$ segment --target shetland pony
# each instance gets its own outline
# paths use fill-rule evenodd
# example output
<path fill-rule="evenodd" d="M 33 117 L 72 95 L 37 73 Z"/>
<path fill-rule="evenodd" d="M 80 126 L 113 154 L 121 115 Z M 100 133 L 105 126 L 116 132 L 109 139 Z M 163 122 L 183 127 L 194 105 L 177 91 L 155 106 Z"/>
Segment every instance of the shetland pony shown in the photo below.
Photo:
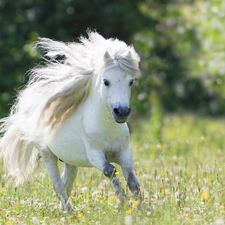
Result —
<path fill-rule="evenodd" d="M 0 139 L 0 155 L 4 160 L 4 164 L 8 171 L 9 175 L 15 176 L 18 184 L 26 180 L 35 167 L 37 159 L 40 155 L 43 159 L 55 191 L 66 211 L 72 210 L 69 200 L 74 181 L 77 175 L 78 167 L 94 167 L 102 171 L 104 175 L 111 179 L 115 189 L 115 194 L 119 197 L 125 197 L 126 195 L 120 184 L 116 175 L 116 168 L 109 162 L 114 162 L 120 165 L 130 190 L 139 198 L 139 184 L 133 169 L 133 160 L 129 145 L 129 130 L 126 122 L 131 111 L 129 103 L 131 92 L 131 87 L 135 79 L 139 77 L 139 57 L 132 46 L 128 46 L 123 42 L 116 39 L 106 39 L 97 33 L 89 31 L 88 38 L 80 37 L 80 43 L 65 43 L 45 38 L 40 38 L 36 45 L 43 50 L 45 65 L 38 66 L 30 71 L 30 78 L 23 90 L 18 93 L 17 99 L 11 109 L 9 116 L 0 120 L 0 131 L 2 135 Z M 61 177 L 58 167 L 58 158 L 64 162 L 64 171 Z"/>

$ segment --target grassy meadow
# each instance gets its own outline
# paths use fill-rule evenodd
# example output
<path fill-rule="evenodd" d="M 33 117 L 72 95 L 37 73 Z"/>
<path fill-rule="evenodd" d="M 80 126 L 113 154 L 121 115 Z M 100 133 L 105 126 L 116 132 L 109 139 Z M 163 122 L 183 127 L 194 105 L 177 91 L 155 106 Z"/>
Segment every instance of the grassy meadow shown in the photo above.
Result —
<path fill-rule="evenodd" d="M 0 224 L 6 225 L 15 224 L 95 224 L 123 224 L 127 225 L 136 224 L 163 224 L 167 225 L 194 224 L 211 224 L 220 225 L 225 224 L 225 130 L 225 120 L 221 119 L 203 118 L 191 115 L 166 115 L 162 121 L 157 132 L 152 130 L 149 121 L 132 121 L 131 128 L 131 146 L 133 154 L 135 171 L 141 186 L 144 204 L 140 205 L 128 190 L 120 168 L 116 165 L 119 172 L 118 176 L 129 197 L 125 200 L 120 202 L 115 198 L 113 186 L 101 172 L 93 168 L 80 168 L 70 200 L 75 212 L 68 214 L 60 208 L 60 204 L 54 192 L 46 170 L 41 161 L 32 178 L 21 186 L 15 187 L 13 178 L 6 175 L 1 162 L 0 167 L 1 184 L 0 189 Z M 60 166 L 64 164 L 59 161 Z"/>

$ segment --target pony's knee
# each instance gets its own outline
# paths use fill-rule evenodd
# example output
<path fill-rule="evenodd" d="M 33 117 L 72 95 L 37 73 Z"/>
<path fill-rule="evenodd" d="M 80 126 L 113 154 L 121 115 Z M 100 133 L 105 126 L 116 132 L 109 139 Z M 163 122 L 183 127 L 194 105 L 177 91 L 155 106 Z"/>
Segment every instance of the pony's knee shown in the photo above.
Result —
<path fill-rule="evenodd" d="M 104 175 L 110 178 L 114 177 L 116 170 L 115 166 L 114 166 L 109 163 L 105 163 L 104 168 L 103 166 L 103 171 Z"/>

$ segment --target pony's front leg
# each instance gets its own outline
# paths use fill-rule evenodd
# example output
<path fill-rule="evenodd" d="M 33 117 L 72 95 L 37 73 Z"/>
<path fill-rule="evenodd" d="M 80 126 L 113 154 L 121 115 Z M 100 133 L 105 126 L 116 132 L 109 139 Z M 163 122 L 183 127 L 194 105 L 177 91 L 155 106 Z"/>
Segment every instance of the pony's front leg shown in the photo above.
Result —
<path fill-rule="evenodd" d="M 53 184 L 54 191 L 55 191 L 57 196 L 61 202 L 65 210 L 68 212 L 71 210 L 71 207 L 68 201 L 68 198 L 66 190 L 66 186 L 63 182 L 60 176 L 60 174 L 58 166 L 58 158 L 53 154 L 49 148 L 43 149 L 45 150 L 40 150 L 39 146 L 35 143 L 34 143 L 36 147 L 39 151 L 43 159 L 45 164 L 50 178 Z"/>
<path fill-rule="evenodd" d="M 111 180 L 114 186 L 115 191 L 115 195 L 119 198 L 123 197 L 127 197 L 123 188 L 121 188 L 119 181 L 116 175 L 116 168 L 105 159 L 105 156 L 103 152 L 96 150 L 90 150 L 88 153 L 88 158 L 90 162 L 92 165 L 93 166 L 103 172 L 103 174 Z"/>
<path fill-rule="evenodd" d="M 140 192 L 140 186 L 138 181 L 135 175 L 133 167 L 133 158 L 130 149 L 127 149 L 129 150 L 119 152 L 118 157 L 119 164 L 120 164 L 125 178 L 127 182 L 128 186 L 132 193 L 134 193 L 136 198 L 139 199 L 141 199 Z"/>

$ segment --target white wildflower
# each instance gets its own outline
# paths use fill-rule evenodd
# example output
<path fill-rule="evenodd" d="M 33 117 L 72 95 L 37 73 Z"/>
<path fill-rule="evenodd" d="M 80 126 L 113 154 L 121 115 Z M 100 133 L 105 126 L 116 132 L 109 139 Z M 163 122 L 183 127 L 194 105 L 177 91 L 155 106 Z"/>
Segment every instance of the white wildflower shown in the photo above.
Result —
<path fill-rule="evenodd" d="M 156 193 L 155 196 L 156 199 L 159 200 L 159 193 Z"/>
<path fill-rule="evenodd" d="M 206 178 L 203 179 L 203 180 L 206 185 L 208 183 L 208 179 Z"/>
<path fill-rule="evenodd" d="M 175 198 L 179 198 L 179 192 L 175 192 Z"/>
<path fill-rule="evenodd" d="M 206 166 L 206 172 L 209 173 L 210 173 L 210 168 L 207 164 Z"/>
<path fill-rule="evenodd" d="M 216 225 L 224 225 L 225 224 L 223 219 L 222 218 L 218 218 L 217 220 L 216 218 L 213 224 Z"/>
<path fill-rule="evenodd" d="M 125 215 L 124 221 L 125 225 L 132 225 L 132 216 L 130 215 Z"/>
<path fill-rule="evenodd" d="M 103 180 L 103 184 L 105 188 L 108 184 L 108 181 L 107 180 Z"/>
<path fill-rule="evenodd" d="M 169 183 L 169 178 L 165 178 L 166 183 Z"/>
<path fill-rule="evenodd" d="M 33 223 L 38 224 L 39 224 L 39 221 L 37 217 L 33 217 L 32 219 Z"/>

